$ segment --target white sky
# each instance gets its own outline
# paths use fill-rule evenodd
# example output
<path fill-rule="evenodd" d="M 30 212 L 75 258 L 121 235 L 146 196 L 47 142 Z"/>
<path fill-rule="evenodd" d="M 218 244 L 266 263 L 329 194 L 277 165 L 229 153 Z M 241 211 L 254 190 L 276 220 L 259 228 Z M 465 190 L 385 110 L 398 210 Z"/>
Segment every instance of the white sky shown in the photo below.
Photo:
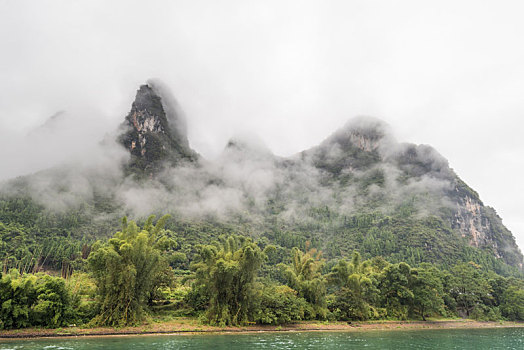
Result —
<path fill-rule="evenodd" d="M 77 145 L 88 139 L 98 139 L 116 127 L 127 113 L 138 85 L 153 77 L 162 79 L 174 92 L 187 115 L 191 146 L 206 157 L 216 156 L 231 136 L 245 131 L 256 132 L 277 155 L 289 155 L 317 144 L 353 116 L 368 115 L 383 119 L 393 127 L 399 140 L 432 145 L 449 160 L 450 164 L 465 181 L 479 192 L 484 202 L 497 210 L 516 237 L 520 247 L 524 247 L 524 213 L 521 209 L 521 200 L 524 196 L 524 139 L 521 135 L 524 124 L 524 1 L 369 1 L 144 1 L 0 0 L 0 179 L 51 166 L 60 150 L 74 154 L 85 149 Z M 81 128 L 70 144 L 44 151 L 24 144 L 21 137 L 59 110 L 67 110 L 75 115 Z"/>

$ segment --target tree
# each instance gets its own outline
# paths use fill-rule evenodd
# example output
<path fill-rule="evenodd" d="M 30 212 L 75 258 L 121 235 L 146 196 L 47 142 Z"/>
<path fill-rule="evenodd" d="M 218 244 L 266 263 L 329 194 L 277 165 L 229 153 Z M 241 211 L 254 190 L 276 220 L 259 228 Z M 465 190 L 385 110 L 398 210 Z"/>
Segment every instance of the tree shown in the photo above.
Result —
<path fill-rule="evenodd" d="M 419 268 L 411 270 L 411 289 L 413 293 L 413 298 L 412 311 L 418 312 L 418 313 L 425 322 L 426 320 L 425 316 L 429 313 L 441 311 L 444 304 L 443 297 L 443 289 L 442 282 L 439 276 L 439 271 L 434 267 L 427 268 Z"/>
<path fill-rule="evenodd" d="M 12 270 L 7 274 L 3 275 L 0 281 L 0 301 L 1 305 L 0 312 L 0 328 L 4 329 L 21 328 L 32 326 L 31 306 L 35 304 L 37 297 L 35 286 L 36 276 L 33 275 L 22 278 L 17 270 Z"/>
<path fill-rule="evenodd" d="M 141 230 L 134 221 L 128 222 L 126 217 L 122 219 L 122 231 L 117 232 L 109 241 L 103 244 L 97 241 L 88 259 L 89 268 L 97 284 L 98 301 L 100 305 L 100 313 L 95 319 L 95 323 L 101 325 L 122 325 L 135 324 L 143 319 L 149 299 L 161 281 L 159 277 L 168 266 L 161 253 L 166 247 L 166 240 L 163 229 L 165 223 L 169 216 L 165 215 L 153 226 L 154 216 L 150 216 Z"/>
<path fill-rule="evenodd" d="M 387 266 L 381 274 L 379 288 L 381 292 L 382 300 L 383 305 L 386 307 L 388 316 L 393 318 L 406 319 L 408 315 L 408 308 L 412 301 L 413 297 L 413 292 L 409 289 L 411 269 L 408 264 L 402 262 L 400 263 Z"/>
<path fill-rule="evenodd" d="M 327 276 L 330 283 L 340 288 L 335 294 L 335 299 L 330 308 L 338 314 L 337 316 L 343 319 L 358 320 L 365 320 L 371 318 L 371 308 L 370 303 L 372 303 L 376 297 L 377 290 L 373 283 L 374 279 L 372 268 L 368 261 L 361 264 L 361 258 L 359 252 L 354 252 L 350 264 L 345 260 L 341 260 L 332 268 L 331 273 Z"/>
<path fill-rule="evenodd" d="M 307 243 L 305 253 L 295 247 L 292 250 L 292 263 L 289 265 L 282 265 L 284 275 L 290 287 L 294 289 L 298 292 L 298 296 L 303 298 L 312 305 L 315 313 L 312 317 L 320 316 L 324 318 L 327 313 L 325 295 L 326 297 L 326 281 L 320 272 L 325 261 L 321 257 L 321 252 L 313 248 L 309 250 L 309 243 Z"/>
<path fill-rule="evenodd" d="M 214 325 L 237 325 L 244 324 L 253 319 L 253 310 L 255 290 L 255 279 L 262 264 L 265 259 L 265 255 L 258 246 L 249 239 L 241 236 L 231 236 L 213 245 L 201 245 L 195 261 L 191 266 L 195 274 L 195 281 L 193 288 L 206 296 L 209 301 L 209 306 L 205 315 L 208 322 Z"/>
<path fill-rule="evenodd" d="M 478 306 L 482 305 L 485 301 L 489 301 L 492 299 L 491 294 L 492 290 L 487 280 L 482 274 L 479 266 L 471 262 L 470 263 L 457 265 L 453 267 L 449 288 L 449 294 L 456 300 L 457 308 L 462 315 L 469 317 L 472 311 Z"/>
<path fill-rule="evenodd" d="M 524 280 L 510 279 L 509 285 L 502 295 L 501 300 L 501 311 L 503 316 L 511 320 L 524 320 Z"/>

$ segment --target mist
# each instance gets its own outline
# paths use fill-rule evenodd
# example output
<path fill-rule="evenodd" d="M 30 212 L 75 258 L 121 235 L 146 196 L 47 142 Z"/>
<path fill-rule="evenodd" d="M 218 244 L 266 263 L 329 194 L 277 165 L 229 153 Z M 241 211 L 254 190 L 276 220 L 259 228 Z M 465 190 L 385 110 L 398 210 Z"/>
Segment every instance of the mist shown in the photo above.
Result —
<path fill-rule="evenodd" d="M 124 214 L 143 218 L 153 213 L 169 213 L 183 220 L 218 220 L 224 222 L 241 221 L 263 226 L 272 205 L 279 207 L 279 219 L 285 225 L 307 224 L 313 209 L 327 208 L 337 215 L 350 216 L 367 208 L 370 201 L 383 203 L 374 209 L 389 215 L 399 205 L 418 197 L 417 209 L 420 216 L 428 216 L 443 207 L 455 208 L 452 202 L 441 195 L 453 189 L 454 176 L 445 159 L 430 147 L 398 143 L 388 125 L 376 118 L 362 117 L 352 119 L 320 144 L 289 157 L 276 156 L 257 135 L 247 132 L 231 137 L 218 157 L 209 159 L 202 157 L 195 163 L 185 162 L 174 167 L 166 163 L 162 171 L 146 181 L 124 171 L 130 155 L 117 140 L 124 127 L 120 126 L 95 143 L 96 136 L 86 132 L 91 124 L 80 122 L 64 112 L 60 112 L 25 136 L 25 146 L 37 149 L 49 163 L 47 168 L 5 183 L 1 189 L 3 193 L 26 192 L 38 203 L 55 212 L 84 208 L 86 203 L 94 203 L 99 196 L 116 203 L 121 209 L 116 216 Z M 155 89 L 162 92 L 162 99 L 171 127 L 184 134 L 183 112 L 165 86 L 155 80 Z M 366 152 L 376 150 L 383 161 L 371 167 L 360 165 L 357 159 L 348 156 L 348 144 Z M 376 174 L 385 178 L 382 185 L 373 184 L 367 188 L 362 188 L 362 182 Z M 423 164 L 426 168 L 422 170 L 410 164 L 398 164 L 405 156 L 415 158 L 415 164 Z M 332 169 L 341 167 L 339 173 L 350 178 L 349 182 L 340 183 Z M 398 181 L 406 172 L 415 176 L 405 182 Z M 74 146 L 66 151 L 59 150 L 70 142 Z M 53 141 L 46 144 L 48 137 Z"/>
<path fill-rule="evenodd" d="M 371 1 L 359 2 L 228 1 L 217 3 L 209 1 L 170 1 L 132 2 L 5 1 L 0 4 L 0 37 L 3 47 L 0 63 L 3 80 L 0 103 L 0 179 L 4 180 L 46 169 L 75 160 L 97 158 L 97 144 L 117 128 L 127 113 L 137 87 L 151 77 L 162 78 L 186 113 L 190 146 L 207 159 L 218 159 L 229 139 L 248 130 L 256 132 L 273 153 L 281 157 L 289 157 L 318 144 L 354 116 L 369 115 L 385 120 L 395 132 L 399 141 L 433 145 L 448 161 L 450 165 L 463 179 L 480 193 L 484 202 L 496 208 L 515 235 L 520 246 L 524 246 L 523 221 L 519 200 L 524 194 L 522 181 L 524 143 L 520 135 L 523 111 L 524 51 L 518 43 L 524 32 L 524 24 L 519 17 L 524 5 L 517 1 L 440 1 L 436 3 Z M 69 116 L 49 131 L 34 131 L 60 110 Z M 245 199 L 235 191 L 225 194 L 233 204 Z"/>

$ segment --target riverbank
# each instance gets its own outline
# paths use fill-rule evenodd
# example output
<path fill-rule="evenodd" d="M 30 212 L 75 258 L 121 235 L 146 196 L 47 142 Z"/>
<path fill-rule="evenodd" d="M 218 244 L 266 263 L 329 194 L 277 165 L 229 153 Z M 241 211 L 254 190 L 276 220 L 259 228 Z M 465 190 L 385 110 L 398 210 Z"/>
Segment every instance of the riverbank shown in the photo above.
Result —
<path fill-rule="evenodd" d="M 450 320 L 410 321 L 387 321 L 349 322 L 330 322 L 308 321 L 279 326 L 252 325 L 243 327 L 217 327 L 202 325 L 196 318 L 178 318 L 174 320 L 156 323 L 154 322 L 135 327 L 112 328 L 108 327 L 97 327 L 93 328 L 75 327 L 52 329 L 41 329 L 33 328 L 14 330 L 0 330 L 0 338 L 20 338 L 60 337 L 141 335 L 170 334 L 211 333 L 236 333 L 269 332 L 340 331 L 383 331 L 429 329 L 452 329 L 524 327 L 524 322 L 499 321 L 495 322 L 483 322 L 471 320 L 454 319 Z"/>

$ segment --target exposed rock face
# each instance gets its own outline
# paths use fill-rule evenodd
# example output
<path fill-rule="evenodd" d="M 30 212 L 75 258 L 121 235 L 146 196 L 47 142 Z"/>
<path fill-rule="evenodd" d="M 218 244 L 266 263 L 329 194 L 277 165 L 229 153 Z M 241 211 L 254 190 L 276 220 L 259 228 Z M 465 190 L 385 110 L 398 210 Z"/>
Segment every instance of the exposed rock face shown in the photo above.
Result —
<path fill-rule="evenodd" d="M 522 256 L 511 233 L 502 223 L 501 219 L 492 208 L 485 206 L 480 199 L 478 194 L 459 178 L 457 174 L 449 167 L 447 160 L 431 147 L 422 145 L 418 146 L 408 144 L 406 150 L 399 158 L 403 159 L 398 163 L 411 177 L 427 177 L 450 183 L 449 189 L 440 194 L 444 200 L 448 201 L 452 211 L 447 215 L 440 213 L 441 218 L 450 223 L 450 227 L 468 241 L 470 246 L 490 250 L 496 258 L 502 258 L 514 266 L 522 266 Z"/>
<path fill-rule="evenodd" d="M 454 219 L 452 222 L 452 228 L 458 229 L 462 233 L 462 237 L 465 237 L 469 239 L 470 245 L 478 247 L 486 244 L 488 240 L 487 234 L 490 230 L 489 222 L 483 217 L 481 208 L 483 203 L 469 196 L 465 196 L 459 200 L 459 205 L 456 212 L 454 214 Z"/>
<path fill-rule="evenodd" d="M 131 154 L 131 159 L 128 167 L 130 171 L 152 176 L 166 164 L 175 165 L 185 161 L 193 161 L 197 160 L 197 155 L 189 146 L 182 118 L 173 106 L 167 105 L 153 84 L 147 84 L 140 87 L 137 93 L 131 109 L 124 122 L 124 131 L 119 140 Z"/>
<path fill-rule="evenodd" d="M 377 149 L 378 148 L 378 144 L 377 140 L 367 137 L 367 135 L 363 135 L 358 133 L 352 133 L 350 136 L 350 141 L 358 148 L 362 150 L 367 152 L 371 152 Z"/>
<path fill-rule="evenodd" d="M 497 214 L 493 208 L 484 205 L 475 193 L 465 193 L 458 187 L 454 190 L 459 194 L 456 198 L 456 208 L 450 221 L 451 227 L 461 233 L 462 237 L 466 238 L 471 246 L 484 249 L 489 249 L 497 258 L 501 258 L 513 265 L 522 268 L 522 256 L 518 251 L 514 238 L 510 231 L 503 225 L 502 220 Z"/>

